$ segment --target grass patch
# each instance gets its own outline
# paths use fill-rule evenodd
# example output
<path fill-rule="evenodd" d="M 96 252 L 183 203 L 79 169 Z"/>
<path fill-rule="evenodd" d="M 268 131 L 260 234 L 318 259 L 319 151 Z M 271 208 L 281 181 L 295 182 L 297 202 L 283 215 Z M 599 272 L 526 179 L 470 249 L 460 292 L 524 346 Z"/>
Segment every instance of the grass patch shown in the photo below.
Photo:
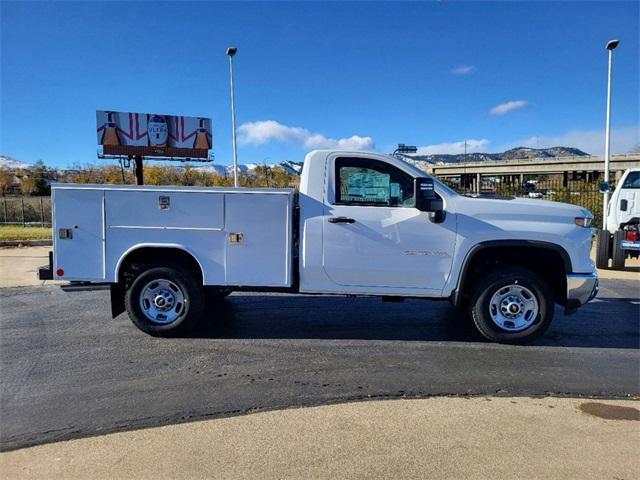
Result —
<path fill-rule="evenodd" d="M 27 227 L 12 225 L 0 225 L 0 241 L 27 240 L 51 240 L 51 227 L 45 227 L 25 226 Z"/>

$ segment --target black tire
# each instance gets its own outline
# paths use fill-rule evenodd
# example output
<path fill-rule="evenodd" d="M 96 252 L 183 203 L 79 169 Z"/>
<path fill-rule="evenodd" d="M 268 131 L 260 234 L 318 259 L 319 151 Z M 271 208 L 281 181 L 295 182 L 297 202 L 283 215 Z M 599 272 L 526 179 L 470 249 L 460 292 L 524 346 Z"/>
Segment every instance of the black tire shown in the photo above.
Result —
<path fill-rule="evenodd" d="M 520 267 L 501 267 L 491 272 L 477 284 L 471 295 L 469 305 L 469 311 L 472 322 L 480 334 L 488 341 L 511 344 L 522 344 L 530 342 L 541 336 L 548 328 L 554 316 L 554 302 L 551 290 L 545 281 L 536 273 Z M 490 311 L 490 304 L 493 296 L 510 285 L 517 285 L 526 289 L 534 295 L 538 307 L 537 314 L 529 326 L 519 331 L 510 331 L 499 326 L 492 318 Z"/>
<path fill-rule="evenodd" d="M 605 269 L 609 268 L 610 251 L 611 241 L 611 237 L 610 233 L 606 230 L 599 230 L 596 241 L 596 264 L 597 268 L 601 269 Z"/>
<path fill-rule="evenodd" d="M 183 335 L 196 325 L 202 316 L 205 304 L 202 285 L 191 272 L 175 267 L 151 267 L 137 277 L 125 294 L 125 304 L 127 312 L 134 325 L 144 332 L 154 336 L 165 337 Z M 168 323 L 161 323 L 155 322 L 145 314 L 141 304 L 141 296 L 145 287 L 153 285 L 154 281 L 168 281 L 180 290 L 183 300 L 179 313 L 176 319 Z"/>
<path fill-rule="evenodd" d="M 614 234 L 613 238 L 612 255 L 612 269 L 617 270 L 624 270 L 626 253 L 621 247 L 621 242 L 625 237 L 625 231 L 621 230 L 617 230 Z"/>

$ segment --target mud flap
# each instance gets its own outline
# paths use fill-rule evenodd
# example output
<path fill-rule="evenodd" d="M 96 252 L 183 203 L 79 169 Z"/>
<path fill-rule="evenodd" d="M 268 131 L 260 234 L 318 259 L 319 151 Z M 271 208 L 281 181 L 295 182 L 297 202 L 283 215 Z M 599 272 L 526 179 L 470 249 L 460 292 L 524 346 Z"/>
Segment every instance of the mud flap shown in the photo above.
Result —
<path fill-rule="evenodd" d="M 115 318 L 119 315 L 125 311 L 125 305 L 124 301 L 125 295 L 125 291 L 123 287 L 120 283 L 115 283 L 110 285 L 110 296 L 111 310 L 112 318 Z"/>

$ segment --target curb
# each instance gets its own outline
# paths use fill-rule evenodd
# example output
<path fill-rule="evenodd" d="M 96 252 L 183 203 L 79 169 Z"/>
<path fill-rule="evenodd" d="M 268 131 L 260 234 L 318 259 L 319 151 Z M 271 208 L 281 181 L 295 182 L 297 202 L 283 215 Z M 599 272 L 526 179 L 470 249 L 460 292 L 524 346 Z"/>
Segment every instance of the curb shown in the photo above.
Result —
<path fill-rule="evenodd" d="M 0 247 L 18 247 L 39 246 L 52 246 L 52 240 L 8 240 L 6 241 L 0 241 Z"/>

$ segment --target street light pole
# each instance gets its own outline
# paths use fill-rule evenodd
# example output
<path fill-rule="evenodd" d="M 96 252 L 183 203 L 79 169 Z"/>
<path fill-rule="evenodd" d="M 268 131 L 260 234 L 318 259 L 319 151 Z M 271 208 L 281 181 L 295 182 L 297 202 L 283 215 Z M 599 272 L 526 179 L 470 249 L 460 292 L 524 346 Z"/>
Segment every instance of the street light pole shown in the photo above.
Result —
<path fill-rule="evenodd" d="M 234 88 L 233 56 L 237 53 L 237 48 L 233 47 L 229 47 L 226 52 L 229 58 L 230 66 L 230 81 L 231 103 L 232 129 L 233 158 L 234 187 L 238 187 L 238 174 L 237 153 L 236 130 L 236 116 L 235 111 Z"/>
<path fill-rule="evenodd" d="M 603 230 L 606 230 L 607 226 L 607 221 L 609 197 L 609 177 L 610 155 L 610 143 L 611 99 L 612 69 L 612 51 L 618 46 L 619 42 L 618 40 L 612 40 L 607 43 L 606 48 L 608 51 L 608 73 L 607 96 L 605 142 L 605 156 L 604 179 L 606 186 L 603 201 Z"/>

